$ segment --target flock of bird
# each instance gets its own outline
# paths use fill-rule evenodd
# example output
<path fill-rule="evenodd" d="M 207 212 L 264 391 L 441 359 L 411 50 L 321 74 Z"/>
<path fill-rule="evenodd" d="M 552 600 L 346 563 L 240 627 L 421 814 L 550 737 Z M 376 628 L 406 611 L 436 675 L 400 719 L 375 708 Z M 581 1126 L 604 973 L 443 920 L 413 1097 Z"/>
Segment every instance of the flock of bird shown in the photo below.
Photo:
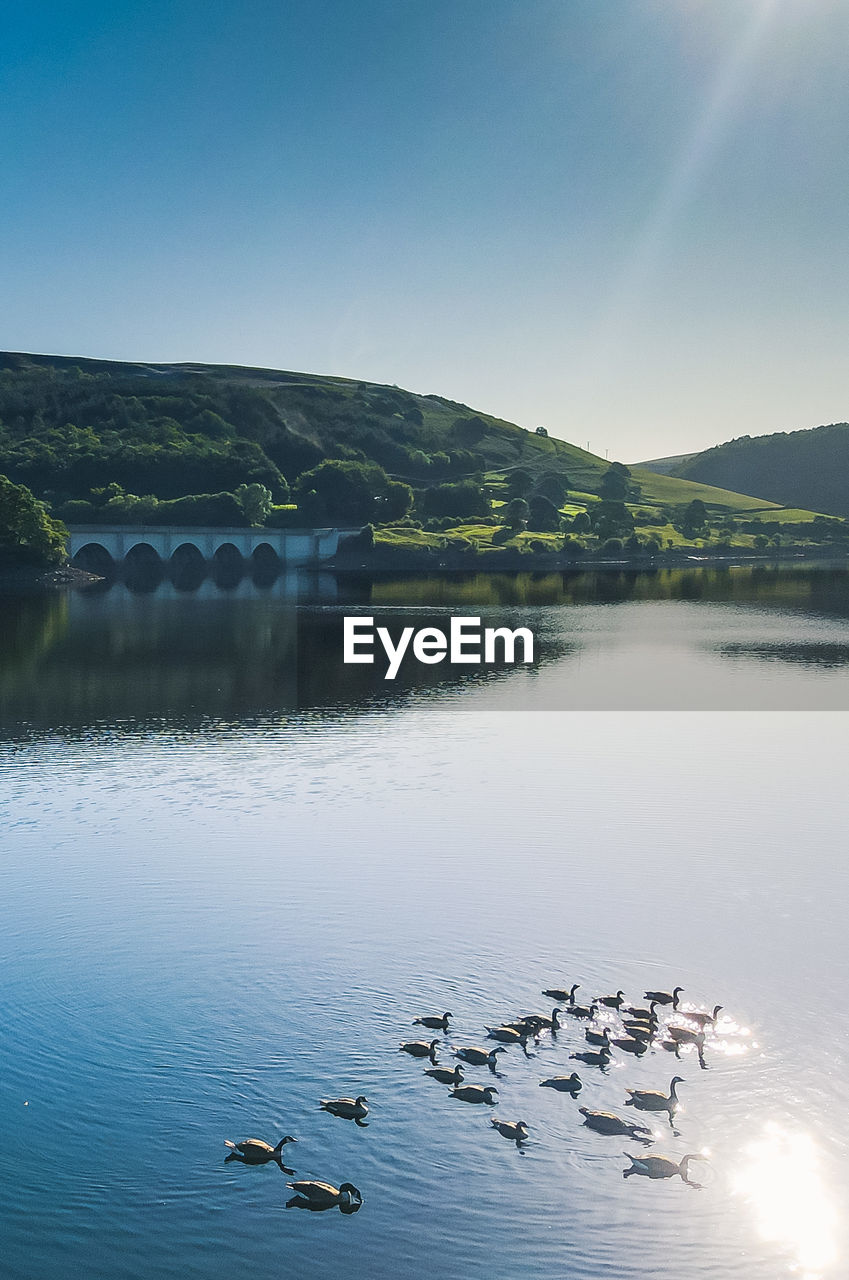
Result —
<path fill-rule="evenodd" d="M 402 1042 L 398 1051 L 428 1063 L 423 1075 L 450 1088 L 450 1096 L 465 1103 L 496 1105 L 497 1085 L 465 1080 L 468 1068 L 485 1068 L 500 1080 L 498 1057 L 516 1046 L 530 1059 L 529 1042 L 540 1043 L 542 1036 L 556 1037 L 569 1023 L 584 1030 L 583 1046 L 569 1057 L 605 1073 L 616 1051 L 639 1057 L 658 1046 L 679 1056 L 682 1046 L 695 1046 L 701 1068 L 705 1068 L 704 1050 L 707 1030 L 715 1027 L 722 1005 L 710 1011 L 685 1009 L 680 1005 L 681 986 L 669 991 L 645 991 L 646 1008 L 626 1004 L 623 991 L 597 997 L 587 1006 L 576 1001 L 577 983 L 568 988 L 548 988 L 541 993 L 557 1003 L 550 1015 L 526 1014 L 486 1029 L 487 1039 L 496 1042 L 492 1048 L 475 1044 L 450 1045 L 453 1063 L 450 1067 L 439 1063 L 440 1037 Z M 364 1197 L 350 1181 L 337 1185 L 319 1180 L 296 1180 L 286 1184 L 295 1193 L 286 1206 L 321 1211 L 337 1207 L 346 1214 L 358 1212 Z M 705 1159 L 699 1153 L 689 1153 L 678 1159 L 668 1155 L 623 1153 L 630 1162 L 622 1177 L 637 1175 L 656 1180 L 680 1176 L 688 1186 L 700 1186 L 689 1177 L 689 1161 Z M 611 1111 L 578 1107 L 586 1127 L 602 1135 L 627 1137 L 648 1146 L 654 1141 L 653 1129 Z M 686 1081 L 675 1075 L 668 1090 L 626 1089 L 625 1107 L 655 1115 L 665 1115 L 675 1135 L 674 1120 L 679 1107 L 678 1086 Z M 231 1151 L 226 1159 L 254 1165 L 276 1162 L 287 1175 L 295 1172 L 283 1165 L 283 1147 L 297 1140 L 288 1134 L 274 1146 L 256 1138 L 224 1143 Z M 369 1109 L 366 1096 L 320 1099 L 320 1110 L 363 1126 Z M 491 1117 L 492 1128 L 519 1148 L 529 1139 L 531 1126 L 525 1121 Z M 574 1070 L 568 1075 L 555 1075 L 539 1081 L 539 1086 L 578 1097 L 584 1084 Z M 412 1023 L 447 1036 L 453 1013 L 418 1016 Z M 620 1026 L 611 1023 L 611 1015 L 618 1017 Z M 598 1018 L 603 1009 L 606 1021 Z"/>
<path fill-rule="evenodd" d="M 485 1067 L 499 1079 L 498 1056 L 514 1045 L 530 1058 L 529 1043 L 539 1044 L 544 1034 L 554 1038 L 570 1023 L 584 1028 L 583 1045 L 569 1057 L 605 1073 L 616 1051 L 639 1057 L 658 1046 L 680 1057 L 682 1047 L 695 1046 L 701 1068 L 707 1068 L 704 1054 L 707 1031 L 714 1028 L 723 1006 L 715 1005 L 712 1012 L 681 1007 L 682 986 L 669 991 L 645 991 L 646 1007 L 626 1004 L 624 991 L 597 997 L 585 1006 L 575 1000 L 580 983 L 568 988 L 546 988 L 541 994 L 557 1002 L 550 1015 L 526 1014 L 485 1029 L 487 1039 L 497 1042 L 491 1049 L 483 1045 L 450 1045 L 454 1066 L 440 1065 L 437 1057 L 441 1039 L 405 1041 L 399 1051 L 430 1062 L 423 1074 L 450 1087 L 450 1096 L 466 1103 L 496 1105 L 497 1085 L 468 1082 L 464 1074 L 468 1066 Z M 630 1163 L 623 1176 L 641 1175 L 655 1180 L 679 1176 L 690 1186 L 699 1186 L 689 1176 L 689 1161 L 705 1157 L 692 1152 L 679 1159 L 659 1154 L 625 1154 Z M 653 1129 L 612 1112 L 580 1106 L 584 1125 L 601 1135 L 628 1137 L 649 1146 L 654 1140 Z M 675 1135 L 674 1119 L 679 1107 L 678 1086 L 686 1081 L 676 1074 L 670 1082 L 669 1091 L 626 1088 L 624 1106 L 646 1113 L 665 1114 Z M 526 1120 L 507 1120 L 497 1116 L 490 1120 L 495 1131 L 521 1148 L 530 1136 L 530 1127 Z M 584 1084 L 576 1070 L 567 1075 L 556 1075 L 539 1081 L 539 1085 L 577 1098 Z M 452 1013 L 418 1017 L 414 1023 L 447 1036 Z"/>

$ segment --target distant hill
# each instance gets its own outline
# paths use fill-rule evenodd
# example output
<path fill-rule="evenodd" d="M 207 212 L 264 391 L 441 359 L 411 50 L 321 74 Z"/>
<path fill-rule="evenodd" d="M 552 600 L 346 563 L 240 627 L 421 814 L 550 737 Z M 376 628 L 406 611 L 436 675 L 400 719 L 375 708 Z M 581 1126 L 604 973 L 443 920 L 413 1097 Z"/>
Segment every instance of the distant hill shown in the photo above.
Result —
<path fill-rule="evenodd" d="M 659 475 L 674 475 L 678 473 L 680 468 L 695 455 L 691 454 L 683 454 L 654 459 L 632 465 Z"/>
<path fill-rule="evenodd" d="M 841 517 L 849 517 L 849 423 L 836 423 L 811 429 L 753 437 L 745 436 L 690 457 L 674 469 L 674 474 L 681 478 L 743 491 L 786 506 L 803 508 Z"/>
<path fill-rule="evenodd" d="M 215 494 L 259 482 L 271 490 L 275 503 L 286 503 L 291 483 L 327 458 L 377 463 L 393 478 L 418 490 L 483 472 L 495 495 L 518 470 L 538 479 L 551 473 L 565 477 L 579 507 L 584 497 L 595 501 L 610 463 L 565 441 L 535 432 L 435 394 L 420 395 L 390 386 L 324 375 L 224 365 L 135 363 L 5 352 L 0 354 L 0 472 L 56 505 L 87 497 L 96 488 L 117 484 L 130 493 L 172 500 L 191 494 Z M 685 506 L 696 497 L 717 510 L 742 512 L 766 505 L 742 494 L 632 467 L 629 484 L 637 502 L 649 507 Z"/>

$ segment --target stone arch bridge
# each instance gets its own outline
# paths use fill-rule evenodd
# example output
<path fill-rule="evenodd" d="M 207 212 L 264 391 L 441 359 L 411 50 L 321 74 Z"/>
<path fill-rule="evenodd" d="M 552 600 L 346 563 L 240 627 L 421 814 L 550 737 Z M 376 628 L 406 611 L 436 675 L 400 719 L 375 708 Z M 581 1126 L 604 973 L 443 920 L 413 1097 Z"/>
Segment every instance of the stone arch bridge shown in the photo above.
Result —
<path fill-rule="evenodd" d="M 69 554 L 72 560 L 88 549 L 105 551 L 114 562 L 121 562 L 136 548 L 151 549 L 166 563 L 179 550 L 192 548 L 210 563 L 225 547 L 229 553 L 237 552 L 247 560 L 261 549 L 265 555 L 272 551 L 283 565 L 294 567 L 316 565 L 336 554 L 340 538 L 357 533 L 359 529 L 312 529 L 302 530 L 254 528 L 164 527 L 89 525 L 85 526 L 69 526 Z"/>

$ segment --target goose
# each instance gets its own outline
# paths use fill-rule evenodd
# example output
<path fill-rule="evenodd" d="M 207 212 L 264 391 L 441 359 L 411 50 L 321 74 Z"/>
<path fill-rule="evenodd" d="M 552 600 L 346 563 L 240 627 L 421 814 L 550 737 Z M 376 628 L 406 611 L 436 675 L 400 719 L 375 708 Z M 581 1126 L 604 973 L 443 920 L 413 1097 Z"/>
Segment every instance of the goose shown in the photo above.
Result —
<path fill-rule="evenodd" d="M 462 1083 L 464 1078 L 462 1069 L 459 1064 L 454 1069 L 450 1069 L 442 1067 L 434 1067 L 425 1070 L 424 1074 L 434 1079 L 443 1084 L 456 1086 Z"/>
<path fill-rule="evenodd" d="M 644 992 L 644 998 L 650 1002 L 662 1005 L 672 1005 L 673 1009 L 677 1010 L 679 1002 L 679 995 L 685 988 L 678 986 L 672 992 L 660 991 L 648 991 Z"/>
<path fill-rule="evenodd" d="M 703 1158 L 697 1153 L 686 1154 L 679 1162 L 672 1157 L 661 1155 L 654 1155 L 637 1157 L 627 1152 L 623 1153 L 631 1162 L 631 1166 L 623 1171 L 624 1178 L 634 1175 L 642 1175 L 654 1180 L 670 1178 L 679 1174 L 683 1181 L 694 1188 L 700 1188 L 701 1185 L 691 1180 L 688 1175 L 688 1164 L 690 1160 Z"/>
<path fill-rule="evenodd" d="M 527 1024 L 537 1024 L 539 1028 L 555 1031 L 561 1029 L 562 1025 L 558 1017 L 562 1011 L 558 1006 L 552 1009 L 551 1017 L 547 1017 L 543 1015 L 532 1014 L 521 1020 Z"/>
<path fill-rule="evenodd" d="M 314 1209 L 326 1209 L 338 1205 L 343 1212 L 353 1212 L 361 1206 L 363 1198 L 359 1190 L 350 1182 L 344 1182 L 338 1188 L 326 1182 L 314 1180 L 303 1180 L 286 1183 L 296 1192 L 296 1196 L 288 1202 L 289 1206 L 295 1205 L 299 1200 L 307 1207 Z"/>
<path fill-rule="evenodd" d="M 405 1052 L 413 1056 L 420 1057 L 429 1057 L 434 1064 L 436 1063 L 436 1047 L 439 1043 L 439 1039 L 435 1039 L 430 1042 L 422 1041 L 405 1042 L 400 1045 L 399 1051 Z"/>
<path fill-rule="evenodd" d="M 526 1140 L 529 1132 L 527 1124 L 523 1121 L 519 1121 L 514 1123 L 501 1121 L 492 1116 L 491 1121 L 492 1126 L 504 1137 L 516 1142 L 517 1145 Z"/>
<path fill-rule="evenodd" d="M 624 1051 L 639 1056 L 647 1051 L 648 1045 L 646 1041 L 640 1038 L 630 1037 L 612 1039 L 611 1044 Z"/>
<path fill-rule="evenodd" d="M 624 1012 L 630 1015 L 634 1019 L 645 1022 L 650 1022 L 654 1019 L 656 1022 L 656 1017 L 655 1008 L 658 1001 L 652 1001 L 648 1009 L 629 1006 L 624 1007 Z"/>
<path fill-rule="evenodd" d="M 523 1044 L 528 1047 L 528 1038 L 531 1034 L 523 1022 L 511 1028 L 506 1024 L 501 1027 L 487 1027 L 487 1039 L 498 1039 L 506 1044 Z"/>
<path fill-rule="evenodd" d="M 486 1049 L 475 1046 L 452 1046 L 455 1057 L 474 1065 L 488 1065 L 491 1071 L 495 1072 L 497 1064 L 496 1055 L 506 1051 L 501 1045 L 488 1051 Z"/>
<path fill-rule="evenodd" d="M 582 1081 L 575 1071 L 569 1076 L 556 1076 L 540 1081 L 539 1087 L 548 1087 L 560 1092 L 569 1092 L 574 1098 L 582 1088 Z"/>
<path fill-rule="evenodd" d="M 604 1047 L 597 1052 L 593 1051 L 587 1051 L 577 1052 L 570 1054 L 570 1058 L 580 1061 L 588 1065 L 597 1066 L 603 1069 L 609 1066 L 611 1060 L 610 1049 Z"/>
<path fill-rule="evenodd" d="M 624 991 L 618 990 L 615 996 L 609 995 L 596 997 L 596 1002 L 601 1005 L 616 1010 L 620 1009 L 624 999 Z"/>
<path fill-rule="evenodd" d="M 412 1025 L 422 1025 L 430 1029 L 441 1030 L 445 1032 L 449 1031 L 448 1020 L 453 1017 L 453 1013 L 447 1012 L 440 1017 L 428 1015 L 415 1019 Z"/>
<path fill-rule="evenodd" d="M 495 1105 L 495 1095 L 499 1091 L 493 1086 L 483 1086 L 472 1084 L 467 1084 L 453 1087 L 450 1096 L 471 1103 L 486 1103 L 490 1105 Z"/>
<path fill-rule="evenodd" d="M 696 1031 L 686 1027 L 671 1026 L 667 1028 L 668 1037 L 678 1044 L 695 1044 L 700 1047 L 704 1046 L 705 1038 L 705 1034 L 704 1030 Z"/>
<path fill-rule="evenodd" d="M 585 1030 L 585 1036 L 586 1040 L 589 1044 L 609 1048 L 610 1040 L 610 1033 L 609 1028 L 605 1026 L 601 1032 L 599 1032 L 589 1029 Z"/>
<path fill-rule="evenodd" d="M 702 1011 L 679 1010 L 679 1015 L 696 1024 L 703 1030 L 707 1025 L 715 1026 L 719 1012 L 725 1007 L 718 1004 L 714 1006 L 713 1014 Z"/>
<path fill-rule="evenodd" d="M 495 1028 L 486 1027 L 488 1037 L 506 1043 L 519 1043 L 523 1038 L 527 1041 L 528 1031 L 517 1029 L 516 1026 L 503 1025 Z"/>
<path fill-rule="evenodd" d="M 650 1041 L 654 1038 L 657 1028 L 653 1028 L 647 1024 L 631 1022 L 625 1022 L 623 1025 L 629 1037 L 646 1042 Z"/>
<path fill-rule="evenodd" d="M 568 990 L 555 988 L 543 990 L 542 994 L 547 997 L 560 1003 L 564 1003 L 568 1002 L 572 1006 L 575 1002 L 575 993 L 580 987 L 580 983 L 576 983 Z"/>
<path fill-rule="evenodd" d="M 626 1135 L 639 1140 L 644 1140 L 644 1135 L 651 1135 L 651 1129 L 633 1122 L 628 1122 L 615 1114 L 607 1111 L 592 1110 L 585 1107 L 580 1107 L 578 1112 L 584 1116 L 584 1124 L 595 1131 L 607 1135 Z"/>
<path fill-rule="evenodd" d="M 598 1006 L 594 1001 L 590 1006 L 571 1005 L 564 1011 L 569 1015 L 577 1018 L 586 1019 L 594 1019 L 597 1012 Z"/>
<path fill-rule="evenodd" d="M 320 1108 L 329 1113 L 345 1118 L 361 1120 L 369 1113 L 366 1096 L 361 1095 L 354 1099 L 348 1098 L 326 1099 L 320 1100 Z"/>
<path fill-rule="evenodd" d="M 659 1091 L 639 1090 L 625 1090 L 630 1095 L 625 1103 L 626 1107 L 630 1105 L 640 1110 L 655 1112 L 666 1111 L 669 1117 L 670 1125 L 679 1106 L 679 1100 L 677 1096 L 677 1085 L 684 1082 L 683 1078 L 675 1076 L 671 1081 L 669 1096 Z"/>
<path fill-rule="evenodd" d="M 281 1156 L 284 1145 L 295 1142 L 295 1138 L 291 1136 L 284 1136 L 275 1147 L 262 1140 L 252 1138 L 236 1143 L 225 1139 L 225 1145 L 234 1153 L 234 1157 L 246 1163 L 259 1164 L 273 1161 L 281 1162 Z"/>

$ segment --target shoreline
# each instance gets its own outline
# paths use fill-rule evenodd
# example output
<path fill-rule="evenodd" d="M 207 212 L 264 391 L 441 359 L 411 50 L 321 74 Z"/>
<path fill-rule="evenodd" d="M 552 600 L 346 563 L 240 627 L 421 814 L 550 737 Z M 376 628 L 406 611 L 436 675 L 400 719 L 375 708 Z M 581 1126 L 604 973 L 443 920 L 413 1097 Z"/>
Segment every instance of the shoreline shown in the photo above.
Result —
<path fill-rule="evenodd" d="M 769 552 L 741 549 L 724 554 L 667 552 L 651 556 L 642 555 L 609 557 L 594 555 L 565 557 L 560 554 L 530 554 L 502 553 L 435 555 L 431 552 L 391 551 L 371 552 L 364 556 L 344 556 L 300 567 L 303 573 L 327 572 L 341 576 L 443 575 L 490 573 L 506 574 L 596 571 L 625 572 L 652 572 L 662 569 L 724 568 L 802 564 L 823 567 L 849 567 L 849 550 L 842 548 L 830 552 L 823 548 L 788 548 Z M 68 565 L 48 569 L 24 566 L 0 571 L 0 595 L 49 594 L 71 588 L 83 588 L 107 581 L 105 577 Z"/>
<path fill-rule="evenodd" d="M 752 551 L 742 548 L 720 554 L 688 552 L 662 552 L 654 556 L 644 555 L 605 557 L 590 554 L 568 557 L 558 553 L 523 554 L 490 552 L 475 555 L 463 554 L 437 556 L 430 552 L 392 551 L 376 551 L 364 556 L 339 556 L 319 567 L 339 574 L 371 572 L 375 574 L 408 573 L 525 573 L 591 570 L 650 571 L 669 568 L 734 567 L 738 565 L 814 563 L 838 567 L 849 566 L 849 549 L 797 548 Z"/>

